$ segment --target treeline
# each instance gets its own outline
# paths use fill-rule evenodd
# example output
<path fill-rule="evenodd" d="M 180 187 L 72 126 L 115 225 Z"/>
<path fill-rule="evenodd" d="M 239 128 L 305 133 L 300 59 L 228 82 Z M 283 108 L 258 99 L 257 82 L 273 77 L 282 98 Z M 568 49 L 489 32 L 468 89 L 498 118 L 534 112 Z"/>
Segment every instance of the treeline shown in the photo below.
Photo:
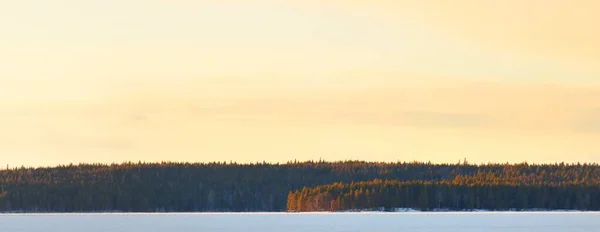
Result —
<path fill-rule="evenodd" d="M 578 184 L 572 183 L 538 184 L 487 183 L 462 177 L 451 181 L 410 181 L 378 180 L 346 184 L 340 183 L 293 191 L 288 194 L 287 210 L 291 212 L 316 211 L 339 211 L 372 209 L 381 210 L 392 210 L 396 208 L 406 208 L 422 210 L 473 210 L 477 209 L 496 210 L 524 210 L 535 209 L 558 210 L 600 210 L 600 186 L 596 184 Z"/>
<path fill-rule="evenodd" d="M 70 165 L 45 168 L 15 168 L 7 170 L 0 170 L 0 212 L 87 212 L 110 211 L 137 212 L 184 212 L 207 211 L 285 211 L 287 207 L 288 192 L 292 191 L 340 182 L 347 183 L 378 179 L 395 180 L 402 182 L 413 181 L 422 181 L 436 183 L 443 181 L 461 181 L 468 185 L 475 183 L 500 183 L 514 185 L 547 185 L 552 184 L 597 186 L 600 181 L 600 167 L 596 164 L 555 164 L 549 165 L 505 164 L 474 165 L 465 163 L 453 164 L 436 164 L 415 162 L 407 163 L 378 163 L 350 161 L 346 162 L 292 162 L 284 164 L 259 163 L 255 164 L 216 163 L 131 163 L 107 165 L 99 164 Z"/>

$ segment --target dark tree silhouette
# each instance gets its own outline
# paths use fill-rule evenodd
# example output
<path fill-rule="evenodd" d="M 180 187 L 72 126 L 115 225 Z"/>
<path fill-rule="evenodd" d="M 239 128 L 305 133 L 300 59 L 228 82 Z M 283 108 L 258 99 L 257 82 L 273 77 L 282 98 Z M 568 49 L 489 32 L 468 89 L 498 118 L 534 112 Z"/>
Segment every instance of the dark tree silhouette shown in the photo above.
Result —
<path fill-rule="evenodd" d="M 458 209 L 469 208 L 510 208 L 516 200 L 524 207 L 592 209 L 599 199 L 597 193 L 600 180 L 600 167 L 596 164 L 554 164 L 550 165 L 504 164 L 473 165 L 465 163 L 459 164 L 401 163 L 348 162 L 292 162 L 284 164 L 188 163 L 130 163 L 106 165 L 100 164 L 69 165 L 45 168 L 17 168 L 0 171 L 0 212 L 91 212 L 106 211 L 151 212 L 238 211 L 284 211 L 288 208 L 294 210 L 337 210 L 375 206 L 384 206 L 416 204 L 425 208 L 435 208 L 448 205 Z M 316 186 L 376 180 L 375 179 L 398 181 L 400 187 L 409 182 L 414 188 L 409 193 L 396 198 L 382 195 L 379 188 L 355 188 L 339 187 L 341 193 L 327 192 L 316 198 L 307 193 L 322 188 Z M 557 192 L 565 194 L 554 202 Z M 472 196 L 463 191 L 475 191 Z"/>

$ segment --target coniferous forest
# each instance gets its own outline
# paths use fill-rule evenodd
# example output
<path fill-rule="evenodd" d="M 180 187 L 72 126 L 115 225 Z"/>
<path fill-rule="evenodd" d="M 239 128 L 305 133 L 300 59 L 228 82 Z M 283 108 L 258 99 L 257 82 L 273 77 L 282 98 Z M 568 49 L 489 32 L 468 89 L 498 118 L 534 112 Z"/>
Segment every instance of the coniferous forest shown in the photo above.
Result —
<path fill-rule="evenodd" d="M 406 208 L 424 210 L 474 210 L 478 209 L 495 210 L 528 210 L 532 209 L 563 210 L 600 210 L 600 192 L 596 186 L 581 184 L 559 184 L 523 185 L 502 183 L 490 184 L 476 182 L 470 184 L 458 181 L 405 181 L 407 182 L 374 180 L 374 181 L 345 184 L 340 183 L 312 188 L 305 188 L 289 193 L 287 211 L 297 212 L 304 211 L 331 211 L 373 209 L 393 210 L 399 208 Z"/>
<path fill-rule="evenodd" d="M 44 168 L 16 168 L 0 170 L 0 212 L 188 212 L 213 211 L 329 211 L 382 208 L 414 208 L 424 210 L 447 209 L 454 210 L 477 209 L 501 210 L 552 209 L 600 210 L 600 166 L 596 164 L 497 164 L 473 165 L 465 162 L 456 164 L 436 164 L 416 162 L 406 163 L 381 163 L 352 161 L 342 162 L 292 162 L 284 164 L 188 163 L 130 163 L 106 165 L 100 164 L 69 165 Z"/>

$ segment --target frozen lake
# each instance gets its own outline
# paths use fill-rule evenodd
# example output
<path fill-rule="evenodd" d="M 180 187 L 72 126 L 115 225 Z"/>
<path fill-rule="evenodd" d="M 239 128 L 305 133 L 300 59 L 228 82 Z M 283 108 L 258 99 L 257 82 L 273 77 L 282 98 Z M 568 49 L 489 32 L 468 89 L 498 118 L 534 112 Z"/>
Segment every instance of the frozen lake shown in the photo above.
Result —
<path fill-rule="evenodd" d="M 551 232 L 600 231 L 600 213 L 558 212 L 544 212 L 540 213 L 530 212 L 511 212 L 429 213 L 304 213 L 298 214 L 276 213 L 226 213 L 220 214 L 206 213 L 140 214 L 0 214 L 0 232 L 47 232 L 51 231 L 72 232 L 155 232 L 173 231 L 184 232 L 188 231 L 201 232 L 235 232 L 239 231 L 260 232 L 316 232 L 320 231 L 335 232 L 384 232 L 397 231 L 442 232 L 459 231 L 464 232 L 487 231 L 498 232 L 502 231 L 511 232 L 538 231 Z"/>

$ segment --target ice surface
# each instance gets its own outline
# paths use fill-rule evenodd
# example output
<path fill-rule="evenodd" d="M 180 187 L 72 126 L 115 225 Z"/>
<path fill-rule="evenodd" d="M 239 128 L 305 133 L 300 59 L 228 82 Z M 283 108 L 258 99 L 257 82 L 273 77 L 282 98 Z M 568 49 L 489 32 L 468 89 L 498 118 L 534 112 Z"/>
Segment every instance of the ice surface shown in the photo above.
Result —
<path fill-rule="evenodd" d="M 250 232 L 326 232 L 361 232 L 396 231 L 443 232 L 458 231 L 473 232 L 477 231 L 506 232 L 517 232 L 534 231 L 555 232 L 600 231 L 600 213 L 580 212 L 399 212 L 392 213 L 374 212 L 365 212 L 361 213 L 238 213 L 140 214 L 0 214 L 0 232 L 46 232 L 50 231 L 71 232 L 151 232 L 155 231 L 200 232 L 235 232 L 239 231 Z"/>

